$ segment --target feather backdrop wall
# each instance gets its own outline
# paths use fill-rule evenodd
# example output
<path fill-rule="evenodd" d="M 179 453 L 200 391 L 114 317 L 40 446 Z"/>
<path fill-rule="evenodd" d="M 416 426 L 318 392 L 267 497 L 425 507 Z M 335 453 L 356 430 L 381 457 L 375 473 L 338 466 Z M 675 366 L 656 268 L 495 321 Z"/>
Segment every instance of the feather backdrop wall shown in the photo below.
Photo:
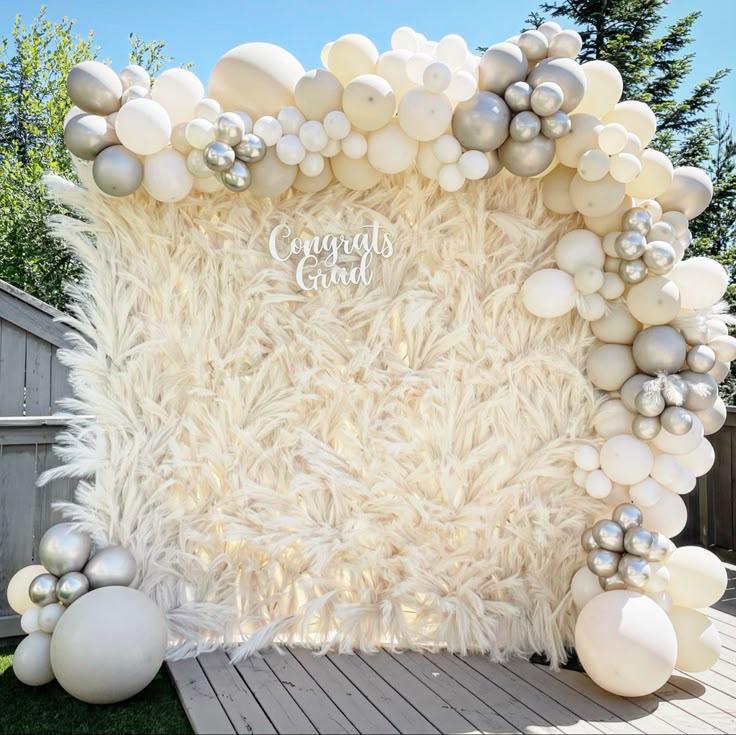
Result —
<path fill-rule="evenodd" d="M 594 441 L 590 421 L 598 400 L 582 369 L 591 341 L 588 325 L 576 316 L 544 321 L 526 313 L 519 290 L 527 275 L 551 263 L 555 241 L 578 222 L 551 213 L 542 204 L 538 182 L 503 174 L 455 194 L 439 192 L 436 183 L 413 174 L 387 178 L 374 190 L 352 193 L 335 184 L 320 193 L 269 200 L 223 195 L 194 195 L 175 205 L 157 203 L 142 193 L 118 200 L 50 178 L 49 191 L 78 214 L 52 223 L 85 265 L 87 279 L 76 291 L 74 325 L 81 335 L 64 359 L 71 367 L 76 399 L 68 406 L 80 415 L 58 446 L 66 464 L 53 472 L 82 478 L 76 502 L 65 509 L 102 543 L 120 542 L 132 550 L 140 563 L 140 587 L 166 610 L 175 641 L 170 657 L 186 656 L 224 644 L 243 656 L 278 641 L 341 651 L 387 646 L 485 652 L 497 658 L 543 650 L 558 664 L 573 636 L 574 619 L 567 593 L 572 575 L 582 562 L 579 535 L 603 506 L 571 483 L 575 442 Z M 371 284 L 302 292 L 294 281 L 298 257 L 280 263 L 269 254 L 269 232 L 286 222 L 294 234 L 354 233 L 374 221 L 394 236 L 391 258 L 373 258 Z M 356 266 L 359 254 L 341 255 L 341 265 Z"/>

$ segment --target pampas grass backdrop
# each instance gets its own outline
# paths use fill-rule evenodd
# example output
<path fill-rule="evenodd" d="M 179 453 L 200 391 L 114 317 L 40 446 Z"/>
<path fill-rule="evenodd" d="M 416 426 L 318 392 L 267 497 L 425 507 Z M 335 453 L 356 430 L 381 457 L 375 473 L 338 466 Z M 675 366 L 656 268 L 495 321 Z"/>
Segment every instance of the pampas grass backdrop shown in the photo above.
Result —
<path fill-rule="evenodd" d="M 58 446 L 66 464 L 54 473 L 81 478 L 76 503 L 64 509 L 100 542 L 126 544 L 140 561 L 140 588 L 166 609 L 174 641 L 169 656 L 178 658 L 225 644 L 240 658 L 275 642 L 338 650 L 443 647 L 458 652 L 485 652 L 496 658 L 543 650 L 558 664 L 572 640 L 574 617 L 567 590 L 582 559 L 578 537 L 602 506 L 571 483 L 575 441 L 593 441 L 591 421 L 598 399 L 582 371 L 591 340 L 588 325 L 576 316 L 541 321 L 525 312 L 518 293 L 528 274 L 551 263 L 554 244 L 578 220 L 546 212 L 536 182 L 503 175 L 449 195 L 427 180 L 411 174 L 385 179 L 373 191 L 349 192 L 335 183 L 321 193 L 264 200 L 230 194 L 194 195 L 176 205 L 159 204 L 142 193 L 118 200 L 50 178 L 49 191 L 78 214 L 57 218 L 52 224 L 86 266 L 86 282 L 76 290 L 73 325 L 80 335 L 67 355 L 76 397 L 67 407 L 90 418 L 77 419 Z M 275 225 L 288 222 L 295 234 L 353 233 L 375 220 L 394 234 L 395 252 L 390 259 L 373 258 L 373 283 L 303 293 L 295 285 L 296 258 L 280 264 L 268 253 L 268 235 Z M 357 254 L 340 262 L 357 264 Z"/>

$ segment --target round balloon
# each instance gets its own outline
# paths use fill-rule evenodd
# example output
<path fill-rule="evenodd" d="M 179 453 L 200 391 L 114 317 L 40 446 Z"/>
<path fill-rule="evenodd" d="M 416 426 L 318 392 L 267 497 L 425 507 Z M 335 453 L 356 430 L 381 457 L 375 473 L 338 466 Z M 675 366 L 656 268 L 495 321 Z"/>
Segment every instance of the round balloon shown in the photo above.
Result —
<path fill-rule="evenodd" d="M 72 68 L 67 76 L 67 92 L 73 103 L 86 112 L 102 115 L 106 115 L 117 111 L 120 107 L 120 102 L 123 91 L 123 85 L 117 74 L 109 67 L 98 61 L 89 60 L 78 63 Z"/>
<path fill-rule="evenodd" d="M 508 129 L 510 121 L 510 112 L 504 100 L 495 93 L 484 91 L 478 93 L 468 100 L 458 104 L 452 116 L 452 132 L 465 149 L 480 150 L 485 152 L 497 149 L 508 137 Z"/>
<path fill-rule="evenodd" d="M 637 367 L 632 356 L 632 350 L 628 345 L 618 344 L 602 344 L 593 348 L 589 353 L 586 365 L 586 369 L 589 379 L 594 385 L 602 390 L 611 391 L 619 390 L 626 381 L 637 372 Z"/>
<path fill-rule="evenodd" d="M 142 98 L 133 100 L 125 105 L 118 114 L 115 123 L 115 129 L 120 142 L 132 152 L 141 155 L 152 155 L 164 149 L 168 144 L 172 131 L 172 125 L 168 114 L 162 105 L 151 99 Z"/>
<path fill-rule="evenodd" d="M 626 299 L 626 303 L 633 317 L 642 323 L 650 325 L 663 325 L 669 323 L 678 315 L 681 304 L 680 292 L 677 284 L 668 278 L 653 275 L 642 282 L 631 287 Z"/>
<path fill-rule="evenodd" d="M 399 104 L 398 113 L 399 124 L 405 133 L 415 140 L 420 141 L 430 141 L 440 136 L 449 127 L 453 117 L 452 107 L 448 98 L 443 93 L 434 93 L 421 88 L 411 89 L 406 93 Z"/>
<path fill-rule="evenodd" d="M 294 91 L 294 97 L 296 105 L 308 120 L 317 120 L 322 121 L 330 111 L 342 109 L 343 86 L 335 76 L 326 70 L 317 69 L 306 72 L 296 84 Z"/>
<path fill-rule="evenodd" d="M 195 109 L 197 105 L 204 97 L 204 88 L 202 83 L 195 74 L 188 70 L 180 68 L 175 68 L 164 71 L 156 78 L 151 91 L 151 98 L 165 109 L 173 126 L 187 121 L 195 117 Z"/>
<path fill-rule="evenodd" d="M 664 488 L 659 498 L 654 505 L 644 508 L 644 527 L 653 532 L 657 532 L 668 538 L 676 537 L 684 528 L 687 521 L 687 509 L 681 497 Z"/>
<path fill-rule="evenodd" d="M 523 304 L 528 311 L 536 316 L 550 319 L 562 316 L 570 311 L 575 305 L 576 293 L 573 278 L 566 272 L 556 269 L 544 269 L 531 274 L 521 288 L 521 296 Z"/>
<path fill-rule="evenodd" d="M 622 434 L 609 438 L 602 447 L 600 453 L 601 468 L 612 481 L 620 484 L 630 486 L 640 482 L 647 478 L 653 468 L 654 458 L 651 450 L 646 443 L 628 434 Z"/>
<path fill-rule="evenodd" d="M 726 590 L 727 582 L 727 574 L 723 563 L 711 552 L 701 547 L 691 546 L 677 548 L 667 562 L 667 566 L 670 571 L 671 579 L 668 589 L 675 605 L 690 608 L 706 608 L 718 602 Z"/>
<path fill-rule="evenodd" d="M 105 149 L 96 158 L 93 165 L 93 175 L 95 182 L 101 191 L 111 196 L 126 196 L 134 192 L 141 185 L 143 178 L 143 164 L 137 156 L 122 145 L 116 145 Z"/>
<path fill-rule="evenodd" d="M 39 544 L 39 558 L 45 568 L 50 574 L 59 577 L 67 573 L 81 571 L 89 557 L 92 545 L 89 535 L 82 531 L 77 530 L 73 523 L 60 523 L 49 528 L 42 537 Z"/>
<path fill-rule="evenodd" d="M 19 644 L 14 653 L 13 660 L 13 670 L 17 678 L 23 683 L 29 686 L 42 686 L 54 680 L 54 673 L 51 666 L 50 651 L 52 636 L 43 632 L 34 632 L 29 635 Z"/>
<path fill-rule="evenodd" d="M 269 147 L 264 158 L 250 167 L 252 178 L 249 192 L 260 198 L 275 197 L 287 191 L 294 181 L 299 170 L 297 166 L 285 164 L 277 157 L 275 147 Z"/>
<path fill-rule="evenodd" d="M 601 118 L 613 110 L 615 106 L 620 99 L 623 91 L 623 81 L 621 75 L 614 65 L 608 62 L 600 60 L 593 60 L 580 65 L 586 79 L 586 89 L 582 100 L 576 109 L 576 114 L 585 113 Z"/>
<path fill-rule="evenodd" d="M 6 592 L 8 603 L 11 609 L 18 614 L 22 615 L 29 609 L 35 606 L 29 595 L 29 587 L 32 582 L 37 577 L 48 572 L 42 565 L 29 565 L 16 572 L 10 580 Z"/>
<path fill-rule="evenodd" d="M 536 87 L 545 82 L 552 82 L 560 86 L 564 97 L 561 107 L 562 111 L 569 113 L 577 107 L 584 97 L 587 83 L 585 74 L 577 62 L 569 58 L 548 58 L 539 62 L 528 75 L 527 81 L 532 87 Z"/>
<path fill-rule="evenodd" d="M 113 545 L 102 549 L 95 553 L 84 568 L 84 574 L 87 578 L 91 589 L 108 586 L 130 586 L 135 578 L 137 567 L 134 557 L 128 550 L 121 546 Z"/>
<path fill-rule="evenodd" d="M 365 131 L 377 130 L 387 124 L 393 115 L 396 105 L 395 95 L 389 83 L 381 77 L 375 74 L 363 74 L 350 81 L 345 88 L 342 100 L 343 109 L 352 124 Z"/>
<path fill-rule="evenodd" d="M 670 610 L 669 615 L 677 636 L 678 652 L 676 664 L 677 668 L 683 671 L 694 673 L 703 672 L 711 668 L 718 662 L 721 652 L 721 643 L 720 636 L 713 622 L 704 614 L 696 610 L 675 606 Z"/>
<path fill-rule="evenodd" d="M 406 134 L 397 122 L 393 121 L 381 129 L 373 132 L 368 137 L 368 146 L 367 155 L 369 163 L 378 171 L 385 174 L 397 174 L 412 166 L 416 158 L 418 147 L 417 142 Z"/>
<path fill-rule="evenodd" d="M 673 174 L 672 183 L 664 193 L 656 198 L 664 211 L 673 210 L 684 213 L 688 219 L 693 219 L 703 212 L 709 204 L 713 196 L 713 185 L 707 173 L 701 169 L 696 167 L 685 166 L 676 168 Z"/>
<path fill-rule="evenodd" d="M 506 88 L 515 82 L 523 81 L 527 77 L 528 63 L 522 50 L 514 43 L 504 42 L 490 46 L 481 58 L 479 66 L 479 89 L 501 95 L 505 92 Z"/>
<path fill-rule="evenodd" d="M 599 582 L 599 578 L 588 569 L 585 565 L 574 574 L 571 584 L 571 592 L 576 606 L 578 610 L 582 610 L 589 601 L 603 592 Z"/>
<path fill-rule="evenodd" d="M 330 160 L 331 161 L 333 172 L 338 181 L 344 186 L 353 190 L 363 190 L 368 189 L 376 185 L 382 177 L 382 173 L 373 167 L 367 158 L 360 158 L 356 159 L 348 157 L 345 153 L 340 153 Z"/>
<path fill-rule="evenodd" d="M 358 76 L 364 74 L 372 74 L 375 70 L 379 55 L 374 43 L 365 36 L 360 34 L 347 34 L 336 40 L 330 48 L 327 57 L 327 65 L 330 71 L 345 85 Z"/>
<path fill-rule="evenodd" d="M 674 282 L 680 291 L 682 308 L 691 309 L 706 309 L 717 303 L 723 296 L 728 285 L 728 274 L 723 266 L 710 258 L 704 257 L 693 257 L 676 264 L 667 277 Z"/>

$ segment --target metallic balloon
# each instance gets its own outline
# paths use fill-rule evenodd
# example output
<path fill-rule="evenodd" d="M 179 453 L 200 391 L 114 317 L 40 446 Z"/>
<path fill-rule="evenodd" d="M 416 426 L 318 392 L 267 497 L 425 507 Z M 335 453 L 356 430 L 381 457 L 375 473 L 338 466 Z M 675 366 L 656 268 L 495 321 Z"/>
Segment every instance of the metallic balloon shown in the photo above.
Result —
<path fill-rule="evenodd" d="M 660 415 L 665 409 L 665 401 L 660 391 L 644 390 L 638 392 L 635 398 L 635 406 L 638 413 L 646 417 L 655 417 Z"/>
<path fill-rule="evenodd" d="M 691 371 L 698 373 L 707 373 L 712 369 L 716 361 L 716 355 L 712 348 L 706 345 L 697 345 L 690 348 L 687 353 L 686 360 L 688 366 Z"/>
<path fill-rule="evenodd" d="M 596 549 L 588 553 L 587 560 L 587 565 L 590 571 L 600 577 L 607 577 L 615 574 L 618 570 L 618 565 L 621 557 L 620 553 L 604 549 Z"/>
<path fill-rule="evenodd" d="M 536 137 L 541 131 L 541 121 L 536 113 L 529 111 L 523 111 L 516 114 L 511 120 L 509 127 L 509 134 L 515 141 L 529 141 Z"/>
<path fill-rule="evenodd" d="M 481 178 L 485 179 L 489 179 L 499 174 L 503 169 L 503 165 L 501 162 L 497 151 L 490 151 L 485 154 L 487 159 L 489 160 L 489 168 L 487 173 Z"/>
<path fill-rule="evenodd" d="M 88 580 L 91 589 L 109 586 L 130 586 L 134 580 L 137 570 L 136 562 L 132 554 L 122 546 L 115 545 L 104 548 L 94 554 L 85 567 L 83 573 Z"/>
<path fill-rule="evenodd" d="M 626 590 L 626 584 L 620 574 L 618 572 L 608 577 L 599 577 L 599 583 L 604 592 L 619 590 Z"/>
<path fill-rule="evenodd" d="M 545 137 L 540 135 L 529 141 L 521 142 L 508 138 L 498 150 L 499 158 L 506 169 L 513 174 L 525 177 L 535 176 L 545 171 L 552 162 L 555 154 L 555 142 Z"/>
<path fill-rule="evenodd" d="M 665 409 L 660 418 L 661 423 L 663 428 L 670 433 L 676 435 L 684 435 L 692 428 L 693 422 L 693 415 L 687 410 L 678 406 L 670 406 Z"/>
<path fill-rule="evenodd" d="M 648 417 L 637 414 L 632 423 L 632 430 L 635 436 L 642 440 L 648 440 L 653 439 L 661 432 L 661 423 L 658 417 Z"/>
<path fill-rule="evenodd" d="M 469 150 L 480 150 L 485 152 L 497 149 L 507 139 L 510 120 L 510 111 L 503 99 L 494 93 L 481 91 L 475 94 L 471 99 L 459 103 L 455 109 L 452 119 L 452 132 L 463 147 Z"/>
<path fill-rule="evenodd" d="M 634 527 L 627 529 L 624 538 L 624 548 L 627 553 L 638 556 L 646 556 L 648 553 L 653 541 L 653 536 L 651 532 L 641 527 Z"/>
<path fill-rule="evenodd" d="M 120 108 L 120 102 L 123 91 L 123 85 L 118 76 L 111 68 L 97 61 L 84 61 L 74 66 L 67 75 L 66 85 L 68 94 L 74 103 L 86 112 L 105 115 L 115 112 Z"/>
<path fill-rule="evenodd" d="M 507 42 L 491 45 L 482 56 L 478 66 L 479 80 L 479 89 L 501 94 L 512 84 L 525 79 L 528 71 L 528 62 L 522 50 L 515 44 Z"/>
<path fill-rule="evenodd" d="M 639 526 L 641 526 L 643 519 L 642 511 L 638 507 L 632 503 L 623 503 L 615 508 L 612 514 L 612 519 L 617 523 L 625 530 Z"/>
<path fill-rule="evenodd" d="M 646 249 L 643 256 L 643 260 L 653 274 L 660 275 L 668 272 L 675 266 L 677 259 L 677 255 L 672 245 L 663 241 L 652 241 L 647 243 Z"/>
<path fill-rule="evenodd" d="M 642 589 L 647 583 L 651 575 L 651 570 L 648 562 L 641 557 L 629 554 L 624 554 L 620 561 L 618 569 L 620 575 L 627 586 Z"/>
<path fill-rule="evenodd" d="M 611 520 L 604 519 L 599 521 L 593 526 L 592 533 L 593 537 L 598 546 L 609 551 L 622 552 L 624 549 L 624 531 L 619 524 Z"/>
<path fill-rule="evenodd" d="M 235 146 L 235 154 L 238 159 L 246 163 L 254 163 L 263 159 L 266 154 L 267 147 L 263 139 L 253 133 L 247 133 L 243 135 L 242 141 Z"/>
<path fill-rule="evenodd" d="M 622 230 L 635 231 L 646 237 L 650 232 L 652 225 L 652 221 L 651 214 L 646 210 L 640 207 L 633 207 L 625 212 L 622 219 Z"/>
<path fill-rule="evenodd" d="M 76 529 L 72 523 L 62 523 L 53 526 L 47 530 L 41 539 L 39 546 L 39 555 L 40 563 L 53 575 L 60 577 L 69 572 L 80 571 L 88 561 L 92 545 L 89 535 Z"/>
<path fill-rule="evenodd" d="M 60 603 L 67 607 L 77 600 L 89 591 L 90 587 L 88 579 L 84 574 L 77 572 L 72 572 L 62 576 L 58 581 L 56 585 L 56 594 Z"/>
<path fill-rule="evenodd" d="M 636 260 L 622 260 L 620 264 L 618 274 L 625 283 L 632 285 L 640 283 L 645 280 L 648 274 L 648 268 L 640 258 Z"/>
<path fill-rule="evenodd" d="M 646 328 L 637 335 L 633 342 L 632 351 L 634 361 L 642 372 L 652 375 L 660 373 L 677 373 L 685 360 L 686 352 L 686 346 L 683 338 L 674 328 L 664 325 L 659 325 Z"/>
<path fill-rule="evenodd" d="M 85 160 L 93 160 L 103 150 L 108 147 L 119 143 L 115 130 L 104 117 L 91 114 L 84 114 L 73 117 L 68 121 L 64 130 L 64 143 L 67 149 L 76 156 Z"/>
<path fill-rule="evenodd" d="M 251 183 L 251 173 L 246 164 L 237 159 L 228 170 L 224 171 L 220 174 L 220 179 L 227 189 L 234 192 L 241 192 L 247 190 Z"/>
<path fill-rule="evenodd" d="M 221 141 L 215 141 L 210 143 L 204 148 L 203 155 L 206 165 L 212 170 L 216 172 L 221 172 L 230 168 L 235 161 L 235 152 L 231 146 Z"/>
<path fill-rule="evenodd" d="M 547 58 L 538 63 L 529 73 L 527 80 L 535 89 L 544 82 L 552 82 L 558 85 L 562 89 L 564 102 L 560 108 L 565 112 L 570 113 L 579 105 L 585 93 L 586 87 L 586 79 L 585 74 L 578 63 L 572 59 L 560 58 Z"/>
<path fill-rule="evenodd" d="M 662 534 L 655 532 L 652 535 L 652 543 L 645 558 L 651 563 L 658 562 L 664 562 L 669 558 L 676 548 L 672 541 Z"/>
<path fill-rule="evenodd" d="M 718 382 L 708 373 L 698 373 L 690 370 L 680 371 L 680 377 L 688 383 L 688 393 L 683 406 L 691 411 L 700 411 L 712 408 L 718 395 Z"/>
<path fill-rule="evenodd" d="M 617 256 L 625 260 L 632 261 L 643 256 L 646 250 L 647 243 L 645 238 L 641 233 L 629 230 L 620 233 L 615 239 L 614 246 Z"/>
<path fill-rule="evenodd" d="M 531 98 L 531 102 L 532 110 L 537 114 L 543 117 L 556 113 L 560 108 L 564 101 L 564 97 L 562 88 L 554 82 L 542 82 L 534 88 Z"/>
<path fill-rule="evenodd" d="M 95 183 L 103 192 L 111 196 L 126 196 L 134 192 L 141 185 L 143 178 L 143 164 L 137 156 L 122 145 L 115 145 L 101 151 L 94 162 L 92 172 Z"/>
<path fill-rule="evenodd" d="M 34 604 L 42 607 L 57 602 L 56 589 L 56 585 L 58 580 L 56 576 L 46 573 L 38 576 L 33 579 L 29 587 L 29 597 Z"/>
<path fill-rule="evenodd" d="M 504 99 L 510 110 L 515 113 L 531 109 L 531 103 L 532 87 L 527 83 L 523 81 L 519 81 L 508 86 L 504 93 Z"/>
<path fill-rule="evenodd" d="M 581 544 L 583 548 L 587 553 L 599 547 L 593 536 L 592 528 L 587 528 L 583 533 L 581 537 Z"/>
<path fill-rule="evenodd" d="M 550 115 L 546 116 L 541 119 L 541 128 L 542 134 L 551 139 L 557 139 L 565 136 L 571 132 L 572 124 L 569 116 L 560 110 Z"/>
<path fill-rule="evenodd" d="M 687 397 L 689 392 L 689 386 L 687 382 L 677 374 L 673 374 L 666 377 L 667 385 L 663 393 L 666 405 L 682 405 Z"/>
<path fill-rule="evenodd" d="M 245 132 L 245 126 L 242 118 L 236 112 L 226 112 L 219 114 L 215 121 L 215 125 L 216 139 L 230 146 L 234 146 L 240 143 Z"/>

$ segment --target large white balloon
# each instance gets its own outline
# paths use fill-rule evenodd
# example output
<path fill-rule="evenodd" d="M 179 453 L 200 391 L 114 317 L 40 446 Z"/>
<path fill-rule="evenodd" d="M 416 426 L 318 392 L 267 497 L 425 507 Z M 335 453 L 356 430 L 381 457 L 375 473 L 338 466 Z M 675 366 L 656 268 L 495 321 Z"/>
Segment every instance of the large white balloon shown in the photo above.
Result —
<path fill-rule="evenodd" d="M 626 303 L 632 315 L 643 324 L 652 325 L 666 325 L 678 315 L 681 304 L 680 292 L 676 283 L 668 278 L 660 276 L 652 276 L 631 287 L 626 298 Z"/>
<path fill-rule="evenodd" d="M 596 181 L 587 181 L 578 174 L 572 180 L 570 186 L 570 193 L 571 199 L 577 210 L 586 217 L 599 217 L 607 215 L 613 212 L 621 205 L 626 193 L 624 184 L 607 175 Z"/>
<path fill-rule="evenodd" d="M 695 449 L 703 439 L 704 435 L 704 427 L 697 415 L 693 415 L 693 423 L 691 428 L 686 434 L 680 435 L 676 435 L 672 434 L 663 428 L 656 437 L 652 440 L 655 447 L 660 451 L 677 456 L 689 453 Z"/>
<path fill-rule="evenodd" d="M 687 522 L 687 509 L 681 497 L 667 489 L 663 489 L 658 501 L 654 505 L 643 508 L 644 518 L 644 527 L 653 532 L 657 532 L 669 538 L 676 536 L 684 529 Z"/>
<path fill-rule="evenodd" d="M 347 34 L 336 40 L 331 47 L 327 56 L 327 65 L 330 71 L 345 85 L 358 76 L 364 74 L 372 74 L 375 70 L 379 54 L 373 42 L 365 36 L 358 34 Z"/>
<path fill-rule="evenodd" d="M 576 211 L 575 206 L 570 196 L 569 190 L 571 181 L 576 174 L 576 170 L 561 164 L 556 167 L 542 179 L 542 198 L 546 207 L 557 214 L 571 214 Z"/>
<path fill-rule="evenodd" d="M 621 434 L 608 439 L 601 448 L 600 455 L 601 468 L 613 482 L 630 486 L 642 481 L 648 476 L 653 467 L 654 458 L 650 448 L 646 443 L 628 434 Z"/>
<path fill-rule="evenodd" d="M 191 192 L 194 182 L 194 178 L 187 168 L 185 157 L 172 148 L 167 148 L 155 154 L 144 159 L 144 169 L 143 186 L 152 198 L 162 202 L 174 202 L 183 199 Z"/>
<path fill-rule="evenodd" d="M 577 621 L 575 633 L 576 651 L 585 670 L 594 682 L 611 693 L 626 697 L 635 697 L 649 695 L 665 684 L 673 672 L 677 656 L 677 641 L 674 627 L 661 607 L 648 597 L 636 592 L 618 590 L 594 597 L 582 610 Z"/>
<path fill-rule="evenodd" d="M 572 276 L 564 271 L 556 269 L 543 269 L 532 274 L 524 283 L 521 290 L 521 296 L 523 304 L 530 313 L 543 318 L 556 318 L 569 312 L 575 305 L 576 292 Z"/>
<path fill-rule="evenodd" d="M 641 165 L 641 173 L 626 185 L 626 191 L 629 195 L 642 199 L 655 198 L 666 192 L 672 183 L 674 170 L 671 161 L 665 154 L 648 148 L 642 154 L 640 159 Z"/>
<path fill-rule="evenodd" d="M 297 166 L 284 164 L 276 154 L 275 148 L 269 146 L 265 157 L 259 162 L 250 167 L 252 177 L 251 184 L 248 191 L 253 195 L 261 198 L 278 196 L 290 188 L 294 181 L 299 170 Z"/>
<path fill-rule="evenodd" d="M 21 682 L 29 686 L 42 686 L 51 682 L 54 678 L 50 657 L 51 635 L 43 632 L 34 632 L 27 636 L 16 648 L 13 659 L 13 669 L 16 676 Z"/>
<path fill-rule="evenodd" d="M 719 634 L 713 622 L 704 614 L 696 610 L 676 606 L 668 613 L 677 637 L 678 653 L 676 665 L 678 669 L 688 672 L 696 673 L 706 671 L 715 665 L 719 661 L 721 650 L 721 642 Z"/>
<path fill-rule="evenodd" d="M 396 97 L 389 83 L 381 77 L 375 74 L 363 74 L 350 81 L 345 88 L 343 95 L 343 109 L 352 124 L 364 131 L 371 131 L 379 129 L 388 123 L 394 113 L 396 105 Z"/>
<path fill-rule="evenodd" d="M 612 399 L 604 402 L 596 412 L 593 418 L 593 424 L 594 428 L 599 435 L 604 438 L 608 438 L 616 436 L 620 434 L 632 434 L 632 423 L 636 415 L 629 411 L 620 399 Z"/>
<path fill-rule="evenodd" d="M 675 168 L 671 185 L 657 200 L 665 212 L 671 210 L 683 212 L 690 219 L 695 218 L 707 208 L 713 196 L 713 185 L 707 173 L 699 168 L 686 166 Z"/>
<path fill-rule="evenodd" d="M 717 602 L 726 590 L 727 582 L 727 574 L 723 563 L 711 552 L 701 547 L 687 546 L 676 549 L 666 564 L 672 577 L 668 589 L 675 605 L 690 608 L 706 608 Z"/>
<path fill-rule="evenodd" d="M 578 114 L 585 113 L 601 118 L 612 111 L 620 99 L 623 91 L 623 81 L 621 75 L 615 66 L 606 61 L 594 60 L 582 64 L 581 68 L 586 78 L 586 90 L 582 100 L 574 112 Z"/>
<path fill-rule="evenodd" d="M 410 167 L 415 161 L 418 149 L 418 143 L 404 132 L 396 121 L 392 121 L 381 129 L 373 132 L 368 137 L 368 149 L 367 154 L 368 160 L 373 167 L 382 173 L 389 174 L 399 173 Z"/>
<path fill-rule="evenodd" d="M 301 110 L 307 120 L 317 120 L 322 121 L 329 112 L 340 109 L 342 105 L 343 93 L 343 86 L 335 76 L 326 70 L 317 69 L 309 71 L 297 82 L 294 92 L 294 96 L 297 107 Z"/>
<path fill-rule="evenodd" d="M 134 153 L 141 155 L 151 155 L 157 153 L 166 147 L 172 132 L 172 125 L 168 114 L 164 107 L 152 99 L 142 98 L 130 101 L 122 107 L 116 118 L 115 125 L 115 131 L 122 144 Z"/>
<path fill-rule="evenodd" d="M 615 122 L 621 124 L 630 132 L 635 134 L 640 140 L 642 147 L 646 147 L 652 140 L 656 131 L 656 118 L 650 107 L 643 102 L 628 100 L 617 104 L 612 111 L 605 116 L 603 120 L 606 124 Z"/>
<path fill-rule="evenodd" d="M 691 309 L 706 309 L 718 302 L 723 296 L 728 285 L 728 274 L 722 265 L 707 257 L 694 257 L 682 261 L 675 266 L 668 276 L 677 286 L 680 291 L 682 308 Z"/>
<path fill-rule="evenodd" d="M 626 381 L 638 371 L 632 355 L 632 350 L 628 345 L 604 343 L 593 348 L 589 353 L 586 365 L 586 370 L 588 377 L 593 384 L 602 390 L 611 391 L 619 390 Z"/>
<path fill-rule="evenodd" d="M 166 650 L 168 635 L 166 621 L 160 609 L 145 595 L 136 589 L 125 587 L 105 587 L 90 592 L 79 599 L 63 615 L 56 626 L 51 647 L 51 658 L 54 674 L 63 688 L 74 697 L 88 703 L 105 704 L 121 701 L 135 695 L 148 685 L 161 667 Z"/>
<path fill-rule="evenodd" d="M 157 77 L 151 91 L 151 98 L 163 106 L 169 115 L 172 126 L 187 121 L 195 117 L 195 109 L 197 105 L 204 97 L 204 86 L 197 76 L 189 70 L 178 68 L 174 68 L 164 72 Z"/>
<path fill-rule="evenodd" d="M 715 452 L 713 447 L 709 441 L 704 438 L 693 450 L 677 457 L 681 465 L 692 471 L 695 476 L 698 477 L 705 475 L 713 466 L 715 462 Z"/>
<path fill-rule="evenodd" d="M 23 568 L 14 574 L 9 583 L 6 592 L 9 605 L 17 614 L 22 615 L 29 609 L 36 606 L 31 600 L 28 593 L 30 584 L 37 576 L 48 572 L 42 565 L 31 565 Z"/>
<path fill-rule="evenodd" d="M 555 259 L 559 268 L 573 275 L 584 266 L 592 266 L 602 271 L 605 260 L 605 254 L 602 248 L 600 239 L 596 234 L 584 229 L 577 229 L 566 233 L 560 239 L 555 249 Z"/>
<path fill-rule="evenodd" d="M 580 157 L 588 150 L 597 147 L 597 137 L 598 131 L 602 126 L 601 121 L 595 116 L 583 113 L 579 114 L 575 113 L 570 116 L 571 126 L 571 132 L 556 141 L 556 149 L 560 162 L 567 167 L 576 168 Z"/>
<path fill-rule="evenodd" d="M 368 189 L 376 185 L 382 177 L 382 173 L 373 167 L 367 158 L 360 158 L 356 159 L 348 157 L 345 153 L 340 153 L 331 159 L 332 169 L 336 179 L 344 186 L 353 190 L 363 190 Z"/>
<path fill-rule="evenodd" d="M 418 141 L 430 141 L 442 135 L 450 126 L 452 118 L 452 107 L 447 97 L 441 93 L 433 93 L 421 88 L 416 88 L 407 92 L 399 103 L 398 114 L 399 123 L 406 134 Z"/>
<path fill-rule="evenodd" d="M 631 345 L 643 326 L 632 316 L 625 304 L 611 304 L 603 318 L 591 323 L 593 334 L 600 340 L 604 342 Z"/>

